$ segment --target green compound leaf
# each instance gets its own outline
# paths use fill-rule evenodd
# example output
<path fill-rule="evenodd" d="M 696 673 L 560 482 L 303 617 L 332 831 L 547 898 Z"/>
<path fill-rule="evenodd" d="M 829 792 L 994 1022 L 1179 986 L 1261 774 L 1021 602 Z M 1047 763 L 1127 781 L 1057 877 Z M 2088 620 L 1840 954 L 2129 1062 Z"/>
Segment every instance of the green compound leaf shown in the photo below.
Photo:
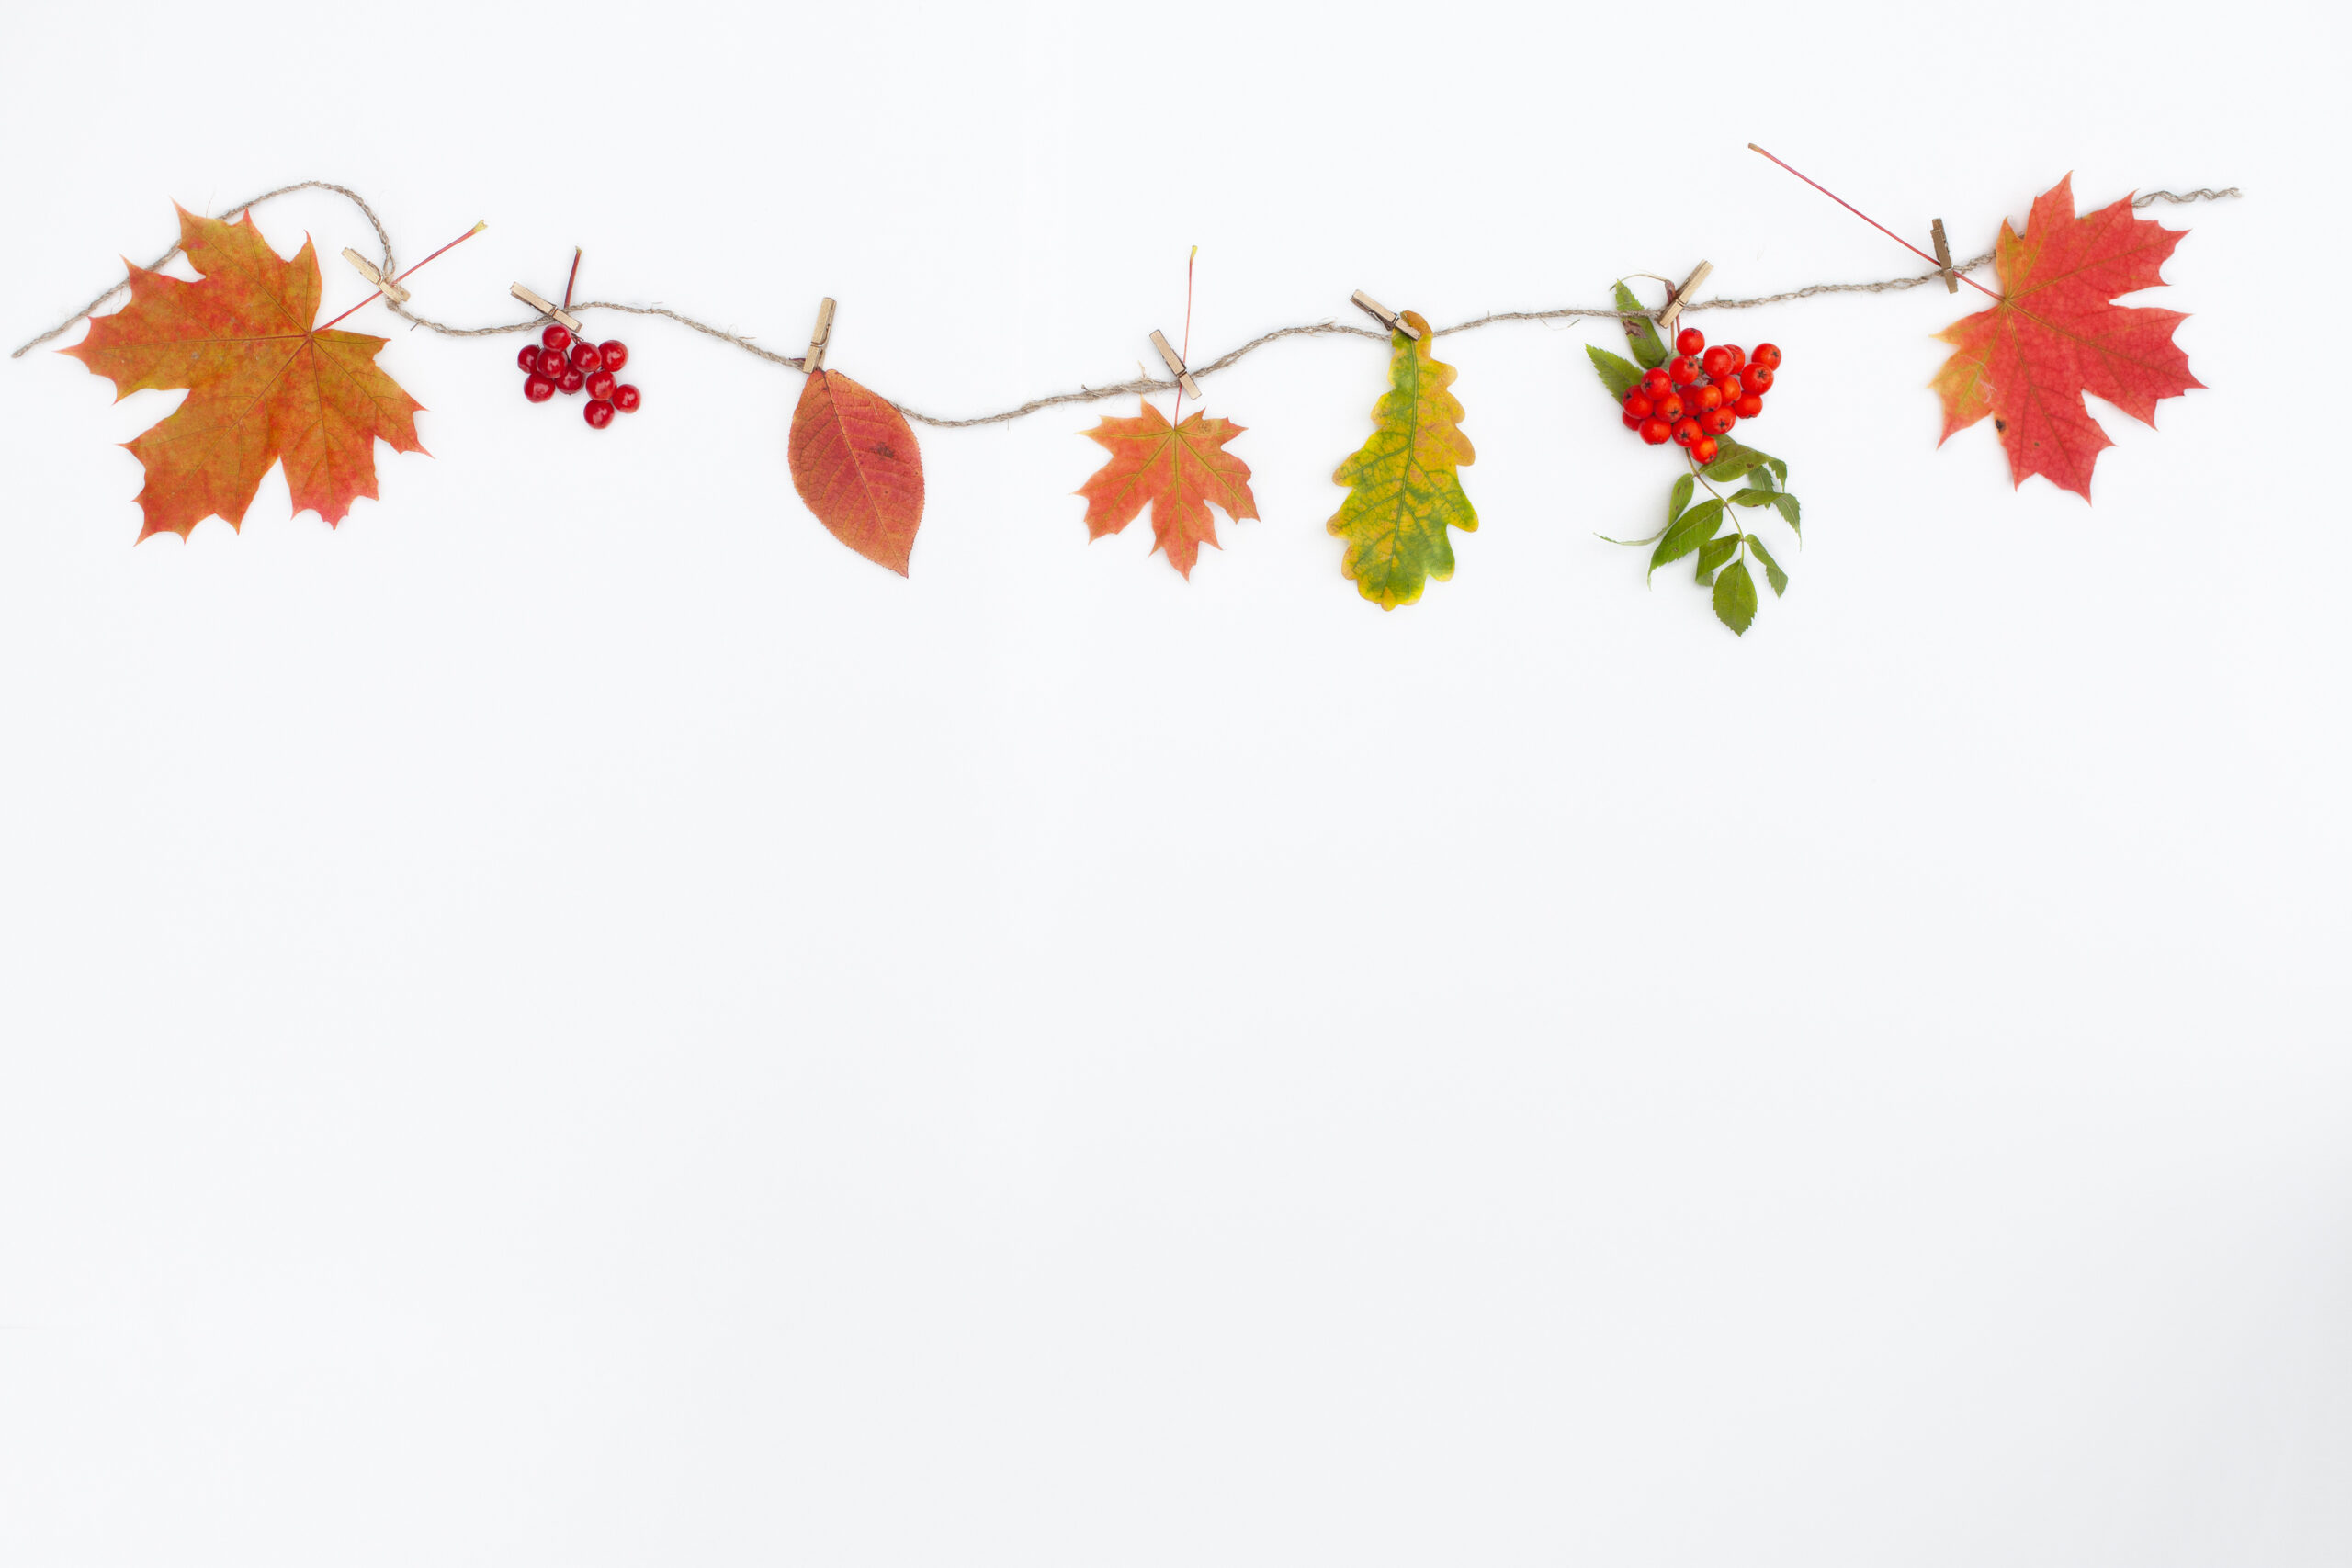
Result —
<path fill-rule="evenodd" d="M 1783 493 L 1775 497 L 1775 505 L 1792 531 L 1798 534 L 1801 541 L 1801 511 L 1797 499 L 1792 494 Z"/>
<path fill-rule="evenodd" d="M 1751 550 L 1765 568 L 1768 581 L 1777 597 L 1783 595 L 1789 581 L 1786 573 L 1779 565 L 1760 540 L 1752 535 L 1747 535 L 1747 542 Z"/>
<path fill-rule="evenodd" d="M 1613 399 L 1620 402 L 1641 383 L 1643 369 L 1620 356 L 1593 345 L 1587 345 L 1586 350 L 1595 370 Z"/>
<path fill-rule="evenodd" d="M 1668 527 L 1677 520 L 1690 504 L 1695 490 L 1695 479 L 1687 472 L 1677 479 L 1670 492 L 1668 521 Z"/>
<path fill-rule="evenodd" d="M 1618 310 L 1628 313 L 1621 318 L 1635 357 L 1645 368 L 1657 368 L 1666 364 L 1668 353 L 1639 300 L 1623 281 L 1615 285 L 1615 302 Z"/>
<path fill-rule="evenodd" d="M 1723 502 L 1711 499 L 1686 512 L 1668 528 L 1654 551 L 1648 570 L 1653 574 L 1658 568 L 1698 549 L 1714 536 L 1723 523 Z"/>
<path fill-rule="evenodd" d="M 1744 561 L 1734 563 L 1722 571 L 1713 586 L 1713 607 L 1719 620 L 1737 635 L 1743 635 L 1753 622 L 1758 601 L 1753 580 Z"/>
<path fill-rule="evenodd" d="M 1417 339 L 1392 333 L 1391 389 L 1374 408 L 1374 431 L 1361 448 L 1340 466 L 1332 477 L 1351 491 L 1326 529 L 1349 541 L 1341 569 L 1366 599 L 1390 609 L 1417 601 L 1429 579 L 1448 581 L 1455 565 L 1447 528 L 1475 531 L 1478 519 L 1458 479 L 1457 468 L 1474 462 L 1473 446 L 1457 426 L 1466 411 L 1447 389 L 1458 375 L 1454 367 L 1432 359 L 1430 329 L 1421 316 L 1408 310 L 1400 318 L 1421 334 Z"/>
<path fill-rule="evenodd" d="M 1703 586 L 1713 581 L 1714 572 L 1725 563 L 1740 547 L 1743 536 L 1736 532 L 1710 540 L 1699 550 L 1694 575 L 1695 581 Z"/>

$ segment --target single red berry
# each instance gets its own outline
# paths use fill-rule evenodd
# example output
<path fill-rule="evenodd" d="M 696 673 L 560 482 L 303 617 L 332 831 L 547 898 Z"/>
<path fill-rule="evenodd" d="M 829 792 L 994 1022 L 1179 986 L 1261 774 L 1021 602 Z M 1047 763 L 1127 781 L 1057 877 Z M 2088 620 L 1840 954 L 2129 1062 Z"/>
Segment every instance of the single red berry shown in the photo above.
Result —
<path fill-rule="evenodd" d="M 1752 363 L 1764 368 L 1776 371 L 1781 366 L 1782 358 L 1781 352 L 1778 346 L 1770 343 L 1757 344 L 1749 356 Z"/>
<path fill-rule="evenodd" d="M 1742 368 L 1747 363 L 1747 355 L 1745 351 L 1739 344 L 1724 344 L 1732 358 L 1732 370 L 1736 371 Z"/>
<path fill-rule="evenodd" d="M 1676 347 L 1679 354 L 1690 356 L 1699 356 L 1706 347 L 1706 341 L 1702 333 L 1694 327 L 1684 327 L 1679 333 L 1676 340 Z"/>
<path fill-rule="evenodd" d="M 1622 404 L 1623 412 L 1637 421 L 1648 417 L 1653 411 L 1653 400 L 1637 389 L 1627 394 Z"/>
<path fill-rule="evenodd" d="M 601 344 L 599 350 L 605 370 L 616 373 L 628 364 L 629 352 L 625 344 L 618 340 L 607 340 Z"/>
<path fill-rule="evenodd" d="M 1717 440 L 1710 435 L 1702 435 L 1690 445 L 1692 458 L 1702 467 L 1715 458 L 1719 450 Z"/>
<path fill-rule="evenodd" d="M 1742 379 L 1747 391 L 1760 395 L 1770 389 L 1776 378 L 1776 370 L 1759 360 L 1751 365 L 1744 374 Z"/>
<path fill-rule="evenodd" d="M 621 384 L 615 387 L 611 400 L 617 412 L 629 412 L 636 411 L 641 404 L 641 394 L 639 388 L 630 384 Z"/>
<path fill-rule="evenodd" d="M 1653 368 L 1645 372 L 1642 379 L 1641 389 L 1655 401 L 1671 391 L 1672 382 L 1663 368 Z"/>
<path fill-rule="evenodd" d="M 557 388 L 567 395 L 579 393 L 582 389 L 585 378 L 582 372 L 576 367 L 567 367 L 556 380 Z"/>
<path fill-rule="evenodd" d="M 1754 419 L 1762 412 L 1763 401 L 1761 397 L 1752 391 L 1740 398 L 1736 405 L 1736 412 L 1742 420 Z"/>
<path fill-rule="evenodd" d="M 1702 370 L 1699 362 L 1688 355 L 1679 355 L 1669 361 L 1666 367 L 1670 382 L 1677 387 L 1686 386 L 1701 379 Z"/>
<path fill-rule="evenodd" d="M 537 375 L 539 370 L 540 349 L 526 345 L 518 352 L 517 366 L 527 375 Z"/>
<path fill-rule="evenodd" d="M 601 354 L 597 345 L 584 341 L 574 342 L 571 353 L 571 363 L 583 373 L 601 367 Z"/>
<path fill-rule="evenodd" d="M 1688 411 L 1683 395 L 1670 391 L 1664 399 L 1653 402 L 1653 414 L 1668 422 L 1670 425 L 1683 419 Z"/>
<path fill-rule="evenodd" d="M 1621 421 L 1626 428 L 1637 430 L 1643 423 L 1643 418 L 1628 412 L 1621 413 Z"/>
<path fill-rule="evenodd" d="M 546 402 L 555 394 L 555 385 L 544 376 L 535 373 L 526 379 L 524 385 L 525 397 L 533 403 Z"/>
<path fill-rule="evenodd" d="M 1641 423 L 1638 434 L 1644 442 L 1652 446 L 1666 444 L 1672 436 L 1672 426 L 1664 418 L 1653 417 Z"/>
<path fill-rule="evenodd" d="M 1736 402 L 1746 390 L 1742 377 L 1737 374 L 1732 374 L 1717 380 L 1714 384 L 1721 394 L 1724 403 L 1727 405 Z"/>
<path fill-rule="evenodd" d="M 1711 383 L 1688 389 L 1684 396 L 1685 404 L 1693 415 L 1702 415 L 1720 406 L 1723 400 L 1720 389 Z"/>
<path fill-rule="evenodd" d="M 602 399 L 594 399 L 586 403 L 583 410 L 583 418 L 592 428 L 602 429 L 609 425 L 614 418 L 615 411 L 612 403 Z"/>
<path fill-rule="evenodd" d="M 544 329 L 541 337 L 541 343 L 547 348 L 561 352 L 569 349 L 572 340 L 571 333 L 560 324 L 550 324 Z"/>
<path fill-rule="evenodd" d="M 1708 412 L 1701 417 L 1702 429 L 1708 434 L 1719 436 L 1728 435 L 1737 421 L 1737 416 L 1733 410 L 1726 408 L 1718 408 Z"/>
<path fill-rule="evenodd" d="M 585 378 L 584 386 L 587 395 L 592 399 L 609 400 L 616 380 L 610 372 L 600 368 L 588 374 Z"/>
<path fill-rule="evenodd" d="M 563 350 L 548 348 L 541 350 L 538 355 L 537 372 L 552 380 L 559 379 L 569 367 L 569 362 Z"/>
<path fill-rule="evenodd" d="M 1689 446 L 1702 437 L 1703 433 L 1696 421 L 1686 417 L 1675 423 L 1671 431 L 1672 439 L 1678 444 Z"/>
<path fill-rule="evenodd" d="M 1707 351 L 1702 360 L 1702 368 L 1710 378 L 1720 378 L 1730 373 L 1732 367 L 1730 355 L 1726 349 L 1719 346 Z"/>

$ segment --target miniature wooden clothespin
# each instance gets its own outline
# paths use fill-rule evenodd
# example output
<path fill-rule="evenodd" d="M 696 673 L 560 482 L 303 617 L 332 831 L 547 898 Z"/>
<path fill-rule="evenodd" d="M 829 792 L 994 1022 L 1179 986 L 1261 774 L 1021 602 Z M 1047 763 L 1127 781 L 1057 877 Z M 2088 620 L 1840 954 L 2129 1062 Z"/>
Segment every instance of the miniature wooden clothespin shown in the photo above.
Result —
<path fill-rule="evenodd" d="M 1149 336 L 1164 363 L 1184 394 L 1198 401 L 1204 400 L 1196 382 L 1181 357 L 1160 331 L 1155 329 Z"/>
<path fill-rule="evenodd" d="M 1959 286 L 1957 275 L 1952 266 L 1943 220 L 1939 217 L 1932 224 L 1932 238 L 1938 262 L 1949 293 L 1956 294 Z"/>
<path fill-rule="evenodd" d="M 1676 322 L 1693 292 L 1712 273 L 1712 264 L 1702 259 L 1672 295 L 1658 320 L 1658 334 L 1663 339 L 1669 339 L 1673 334 Z"/>
<path fill-rule="evenodd" d="M 1351 302 L 1384 325 L 1393 333 L 1401 333 L 1410 340 L 1418 340 L 1421 335 L 1419 332 L 1363 291 L 1358 290 L 1351 295 Z"/>
<path fill-rule="evenodd" d="M 812 332 L 812 337 L 802 366 L 805 373 L 812 376 L 822 369 L 835 310 L 835 301 L 831 298 L 823 298 L 820 303 Z"/>
<path fill-rule="evenodd" d="M 510 286 L 510 292 L 514 297 L 577 334 L 582 332 L 582 325 L 579 319 L 569 311 L 544 299 L 517 281 Z"/>
<path fill-rule="evenodd" d="M 411 292 L 392 278 L 384 275 L 379 269 L 354 248 L 345 247 L 341 254 L 388 300 L 395 304 L 405 303 L 411 297 Z"/>

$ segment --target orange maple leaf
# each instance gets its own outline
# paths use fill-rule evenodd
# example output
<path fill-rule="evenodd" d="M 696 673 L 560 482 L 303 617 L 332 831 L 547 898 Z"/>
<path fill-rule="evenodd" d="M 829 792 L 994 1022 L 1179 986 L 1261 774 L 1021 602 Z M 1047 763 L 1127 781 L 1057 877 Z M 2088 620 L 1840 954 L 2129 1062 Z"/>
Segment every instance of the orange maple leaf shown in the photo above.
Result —
<path fill-rule="evenodd" d="M 1216 506 L 1232 521 L 1258 518 L 1247 464 L 1222 448 L 1246 429 L 1224 419 L 1205 419 L 1200 410 L 1173 425 L 1147 400 L 1138 417 L 1106 417 L 1085 434 L 1106 448 L 1112 456 L 1078 492 L 1089 500 L 1086 520 L 1092 539 L 1121 531 L 1150 504 L 1156 545 L 1187 580 L 1203 544 L 1220 547 L 1209 507 Z"/>
<path fill-rule="evenodd" d="M 1939 335 L 1956 349 L 1931 383 L 1944 401 L 1944 438 L 1993 414 L 2016 484 L 2036 472 L 2088 501 L 2092 468 L 2099 452 L 2112 444 L 2084 406 L 2086 391 L 2153 426 L 2157 401 L 2200 387 L 2171 334 L 2187 315 L 2166 310 L 2115 305 L 2113 297 L 2162 284 L 2161 268 L 2185 233 L 2137 217 L 2129 197 L 2089 215 L 2076 217 L 2069 175 L 2034 202 L 2022 236 L 2004 221 L 1996 253 L 2003 293 L 1996 307 L 1960 321 Z"/>
<path fill-rule="evenodd" d="M 62 350 L 116 385 L 118 400 L 141 389 L 189 389 L 180 408 L 127 445 L 145 468 L 141 540 L 165 530 L 187 536 L 197 523 L 216 514 L 238 527 L 269 467 L 282 460 L 295 513 L 314 509 L 331 526 L 346 515 L 355 498 L 378 496 L 373 444 L 381 438 L 398 451 L 424 452 L 412 416 L 423 408 L 373 362 L 387 339 L 314 326 L 321 293 L 319 267 L 309 238 L 290 263 L 277 256 L 247 215 L 225 223 L 179 209 L 183 246 L 201 279 L 188 283 L 128 264 L 131 300 L 117 313 L 96 318 L 81 344 Z"/>

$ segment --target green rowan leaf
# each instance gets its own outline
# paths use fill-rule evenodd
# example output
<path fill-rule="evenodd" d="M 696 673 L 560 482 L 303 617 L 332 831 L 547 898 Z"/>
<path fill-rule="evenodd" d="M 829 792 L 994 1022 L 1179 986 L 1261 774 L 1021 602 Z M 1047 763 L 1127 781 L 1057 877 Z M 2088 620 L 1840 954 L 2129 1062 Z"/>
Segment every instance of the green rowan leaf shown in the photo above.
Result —
<path fill-rule="evenodd" d="M 1431 357 L 1431 333 L 1424 318 L 1408 310 L 1401 319 L 1420 332 L 1418 339 L 1392 333 L 1391 388 L 1375 404 L 1374 434 L 1334 471 L 1334 481 L 1351 488 L 1340 509 L 1327 523 L 1328 531 L 1349 541 L 1341 568 L 1365 598 L 1390 609 L 1417 601 L 1428 580 L 1448 581 L 1455 565 L 1448 528 L 1475 531 L 1477 517 L 1459 481 L 1457 468 L 1474 462 L 1473 446 L 1457 426 L 1466 412 L 1448 389 L 1458 371 Z"/>
<path fill-rule="evenodd" d="M 1792 494 L 1783 493 L 1775 498 L 1775 505 L 1792 530 L 1799 535 L 1801 541 L 1801 510 L 1797 500 Z"/>
<path fill-rule="evenodd" d="M 1719 620 L 1737 635 L 1743 635 L 1753 622 L 1758 601 L 1753 580 L 1744 561 L 1732 563 L 1721 572 L 1713 586 L 1713 607 Z"/>
<path fill-rule="evenodd" d="M 1744 488 L 1735 492 L 1729 499 L 1732 504 L 1744 507 L 1758 507 L 1776 504 L 1777 497 L 1770 489 Z"/>
<path fill-rule="evenodd" d="M 1711 499 L 1688 510 L 1668 528 L 1654 551 L 1649 569 L 1653 574 L 1657 568 L 1698 549 L 1714 536 L 1723 524 L 1723 506 L 1720 501 Z"/>
<path fill-rule="evenodd" d="M 1765 569 L 1768 581 L 1777 597 L 1783 595 L 1789 581 L 1786 573 L 1778 564 L 1761 541 L 1752 535 L 1748 535 L 1746 539 L 1750 548 Z"/>
<path fill-rule="evenodd" d="M 1641 383 L 1643 373 L 1641 368 L 1621 356 L 1589 344 L 1586 350 L 1595 370 L 1613 399 L 1620 402 Z"/>
<path fill-rule="evenodd" d="M 1710 540 L 1699 550 L 1694 577 L 1702 585 L 1711 581 L 1714 572 L 1738 550 L 1743 536 L 1736 532 Z"/>
<path fill-rule="evenodd" d="M 1654 368 L 1663 366 L 1668 357 L 1668 353 L 1639 300 L 1623 281 L 1615 285 L 1615 304 L 1620 310 L 1627 313 L 1621 319 L 1635 357 L 1645 368 Z"/>
<path fill-rule="evenodd" d="M 1695 479 L 1687 472 L 1677 479 L 1670 492 L 1668 521 L 1669 527 L 1690 504 L 1695 491 Z"/>
<path fill-rule="evenodd" d="M 1735 441 L 1720 442 L 1717 457 L 1702 469 L 1708 479 L 1719 482 L 1741 479 L 1755 468 L 1770 460 L 1767 455 Z"/>

